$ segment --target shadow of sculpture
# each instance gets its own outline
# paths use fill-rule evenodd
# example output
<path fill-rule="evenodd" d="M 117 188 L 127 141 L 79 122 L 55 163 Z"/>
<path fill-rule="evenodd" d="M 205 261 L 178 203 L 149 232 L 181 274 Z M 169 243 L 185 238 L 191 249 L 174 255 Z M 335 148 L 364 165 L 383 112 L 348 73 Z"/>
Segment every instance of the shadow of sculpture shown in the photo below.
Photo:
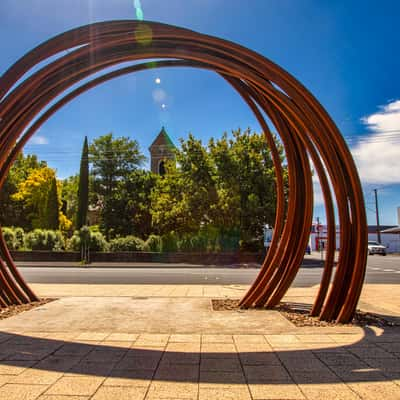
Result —
<path fill-rule="evenodd" d="M 196 382 L 230 384 L 310 384 L 350 382 L 382 382 L 400 379 L 400 329 L 396 327 L 382 329 L 377 335 L 377 330 L 370 327 L 363 327 L 363 338 L 351 344 L 339 344 L 340 338 L 346 339 L 346 334 L 336 336 L 339 341 L 323 343 L 319 335 L 319 342 L 313 343 L 311 334 L 308 341 L 288 344 L 263 342 L 255 343 L 243 336 L 241 340 L 228 343 L 167 343 L 163 346 L 152 343 L 110 342 L 111 341 L 96 342 L 72 340 L 55 340 L 50 337 L 36 337 L 4 332 L 0 332 L 0 374 L 19 376 L 23 379 L 24 369 L 52 371 L 73 375 L 74 374 L 115 378 L 183 382 Z M 260 339 L 264 336 L 256 335 Z"/>

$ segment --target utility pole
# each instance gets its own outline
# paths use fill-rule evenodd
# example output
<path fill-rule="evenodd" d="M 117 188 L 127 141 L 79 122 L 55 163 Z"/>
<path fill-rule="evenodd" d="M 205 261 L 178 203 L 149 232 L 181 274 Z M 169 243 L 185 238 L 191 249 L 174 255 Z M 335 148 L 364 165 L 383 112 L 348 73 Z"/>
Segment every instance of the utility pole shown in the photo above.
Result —
<path fill-rule="evenodd" d="M 374 189 L 375 199 L 376 216 L 377 234 L 377 240 L 380 245 L 381 243 L 381 237 L 380 228 L 379 217 L 378 200 L 377 189 Z"/>
<path fill-rule="evenodd" d="M 317 231 L 318 249 L 316 250 L 320 251 L 321 259 L 322 261 L 323 257 L 323 249 L 321 240 L 320 235 L 321 229 L 320 218 L 318 217 L 316 218 L 317 222 Z"/>

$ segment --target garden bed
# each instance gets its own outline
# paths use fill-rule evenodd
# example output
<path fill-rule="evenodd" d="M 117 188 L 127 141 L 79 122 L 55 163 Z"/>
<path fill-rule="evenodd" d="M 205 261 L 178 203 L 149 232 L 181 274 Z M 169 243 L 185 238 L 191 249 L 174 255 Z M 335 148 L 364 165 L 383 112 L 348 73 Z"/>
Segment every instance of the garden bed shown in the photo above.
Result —
<path fill-rule="evenodd" d="M 181 263 L 186 263 L 206 265 L 227 265 L 243 263 L 261 263 L 265 255 L 261 253 L 239 252 L 225 252 L 217 253 L 195 252 L 167 252 L 163 253 L 157 252 L 148 252 L 139 251 L 135 252 L 90 252 L 90 262 L 142 262 Z M 14 260 L 26 262 L 32 261 L 53 262 L 57 261 L 62 262 L 80 262 L 80 252 L 34 251 L 12 251 L 11 253 Z"/>
<path fill-rule="evenodd" d="M 307 327 L 314 326 L 318 327 L 329 326 L 338 326 L 339 324 L 332 322 L 322 321 L 315 317 L 310 316 L 310 306 L 304 304 L 286 303 L 282 303 L 272 309 L 278 311 L 288 320 L 298 327 Z M 362 311 L 357 310 L 351 323 L 345 325 L 353 325 L 362 327 L 366 326 L 387 327 L 400 326 L 400 320 L 397 318 L 392 318 Z M 231 311 L 240 310 L 239 303 L 240 300 L 236 299 L 212 299 L 212 306 L 214 311 Z M 267 309 L 261 308 L 256 308 L 253 310 L 264 311 Z"/>
<path fill-rule="evenodd" d="M 27 304 L 15 305 L 10 306 L 6 308 L 0 308 L 0 320 L 8 318 L 16 315 L 22 312 L 28 311 L 35 308 L 46 304 L 55 300 L 57 300 L 54 298 L 45 298 L 38 301 Z"/>

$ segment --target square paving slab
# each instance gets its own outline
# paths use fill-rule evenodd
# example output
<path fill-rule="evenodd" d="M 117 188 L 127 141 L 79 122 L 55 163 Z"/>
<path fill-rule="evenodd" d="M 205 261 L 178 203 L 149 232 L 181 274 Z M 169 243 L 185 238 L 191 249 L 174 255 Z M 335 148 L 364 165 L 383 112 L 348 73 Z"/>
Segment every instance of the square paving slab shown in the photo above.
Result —
<path fill-rule="evenodd" d="M 277 311 L 263 310 L 212 311 L 211 298 L 138 297 L 66 297 L 5 320 L 0 321 L 0 330 L 6 327 L 13 330 L 58 332 L 68 331 L 72 325 L 75 331 L 92 331 L 99 332 L 95 338 L 102 341 L 112 326 L 117 332 L 197 334 L 195 333 L 220 334 L 271 333 L 293 329 L 294 326 Z M 85 339 L 84 333 L 79 339 Z"/>

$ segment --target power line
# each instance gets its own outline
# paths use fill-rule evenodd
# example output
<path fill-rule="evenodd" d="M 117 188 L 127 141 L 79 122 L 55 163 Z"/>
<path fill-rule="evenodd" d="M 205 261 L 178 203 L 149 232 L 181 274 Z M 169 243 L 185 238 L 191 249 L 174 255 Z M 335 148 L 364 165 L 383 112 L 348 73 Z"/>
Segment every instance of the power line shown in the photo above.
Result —
<path fill-rule="evenodd" d="M 361 134 L 357 135 L 355 134 L 351 136 L 343 136 L 347 143 L 356 143 L 360 144 L 367 143 L 382 143 L 386 142 L 395 143 L 400 142 L 400 130 L 394 130 L 390 131 L 382 131 L 378 133 L 369 133 L 376 136 L 369 137 L 361 136 Z M 41 154 L 75 154 L 79 156 L 80 152 L 68 151 L 42 151 Z M 384 132 L 399 132 L 396 134 L 385 135 L 377 136 L 377 135 Z M 26 147 L 40 146 L 41 148 L 43 145 L 36 144 L 27 142 Z M 113 154 L 120 153 L 117 151 L 113 151 Z"/>

